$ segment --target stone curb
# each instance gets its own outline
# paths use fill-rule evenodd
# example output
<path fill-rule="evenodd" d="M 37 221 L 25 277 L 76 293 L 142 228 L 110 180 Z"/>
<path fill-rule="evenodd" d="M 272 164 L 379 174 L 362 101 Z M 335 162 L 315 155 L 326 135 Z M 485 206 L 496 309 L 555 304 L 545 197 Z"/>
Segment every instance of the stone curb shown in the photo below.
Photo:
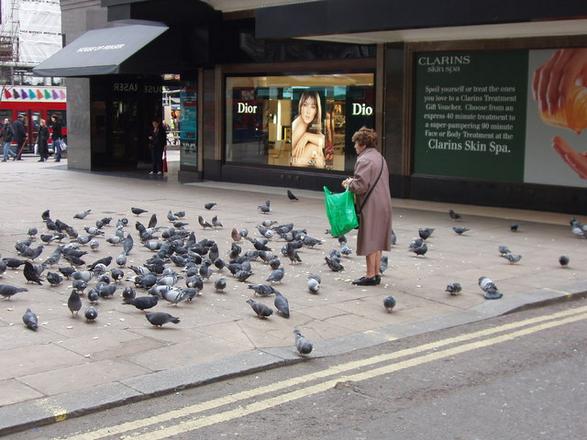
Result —
<path fill-rule="evenodd" d="M 304 361 L 292 347 L 275 347 L 251 351 L 218 361 L 151 373 L 80 391 L 0 407 L 0 436 L 62 421 L 72 418 L 146 399 L 253 373 Z M 403 338 L 437 331 L 529 309 L 567 301 L 587 298 L 587 281 L 572 284 L 559 289 L 544 288 L 530 293 L 521 293 L 495 301 L 487 301 L 475 307 L 447 315 L 408 324 L 391 324 L 376 330 L 357 333 L 322 342 L 318 355 L 324 357 L 346 354 L 361 349 L 369 348 Z"/>

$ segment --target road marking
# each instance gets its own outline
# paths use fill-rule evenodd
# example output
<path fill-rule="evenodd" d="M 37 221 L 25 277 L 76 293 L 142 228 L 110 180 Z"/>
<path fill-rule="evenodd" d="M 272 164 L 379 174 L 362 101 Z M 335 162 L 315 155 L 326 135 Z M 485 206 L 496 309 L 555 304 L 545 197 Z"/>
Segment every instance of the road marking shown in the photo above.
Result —
<path fill-rule="evenodd" d="M 312 381 L 343 373 L 352 370 L 436 349 L 450 345 L 492 335 L 506 331 L 569 316 L 576 315 L 587 312 L 587 306 L 540 316 L 510 323 L 499 326 L 464 334 L 391 353 L 384 354 L 332 366 L 313 373 L 283 380 L 272 384 L 243 391 L 230 395 L 195 404 L 179 409 L 170 411 L 143 419 L 135 420 L 64 438 L 71 440 L 96 440 L 102 438 L 121 434 L 146 427 L 152 425 L 164 423 L 174 419 L 185 417 L 231 404 Z"/>
<path fill-rule="evenodd" d="M 337 383 L 346 381 L 359 382 L 442 359 L 482 348 L 488 347 L 552 328 L 587 319 L 587 313 L 549 322 L 492 338 L 469 343 L 383 366 L 355 374 L 341 377 L 310 386 L 246 405 L 230 410 L 215 414 L 181 422 L 177 424 L 150 432 L 122 437 L 127 440 L 158 440 L 171 437 L 213 425 L 228 422 L 238 418 L 266 410 L 296 400 L 324 392 L 334 387 Z"/>

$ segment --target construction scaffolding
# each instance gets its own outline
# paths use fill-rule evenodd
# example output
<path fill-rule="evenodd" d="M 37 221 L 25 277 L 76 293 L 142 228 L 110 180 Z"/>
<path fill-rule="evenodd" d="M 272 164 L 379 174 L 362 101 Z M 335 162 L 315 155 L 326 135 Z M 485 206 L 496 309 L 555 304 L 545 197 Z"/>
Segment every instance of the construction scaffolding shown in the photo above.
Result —
<path fill-rule="evenodd" d="M 1 7 L 0 42 L 0 83 L 5 84 L 39 84 L 47 82 L 42 78 L 33 79 L 31 72 L 31 68 L 49 57 L 62 48 L 63 42 L 61 28 L 61 9 L 59 0 L 5 0 L 0 2 Z"/>

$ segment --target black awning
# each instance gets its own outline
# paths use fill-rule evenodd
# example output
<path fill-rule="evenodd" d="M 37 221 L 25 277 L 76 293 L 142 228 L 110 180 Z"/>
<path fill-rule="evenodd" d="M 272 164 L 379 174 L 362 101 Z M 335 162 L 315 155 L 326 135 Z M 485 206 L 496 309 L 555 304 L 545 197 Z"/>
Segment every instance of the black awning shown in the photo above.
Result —
<path fill-rule="evenodd" d="M 129 59 L 139 52 L 169 29 L 164 24 L 153 22 L 143 22 L 135 24 L 124 24 L 106 28 L 88 31 L 46 60 L 32 69 L 34 73 L 41 76 L 74 77 L 115 74 L 136 74 L 143 73 L 141 63 L 131 63 Z"/>

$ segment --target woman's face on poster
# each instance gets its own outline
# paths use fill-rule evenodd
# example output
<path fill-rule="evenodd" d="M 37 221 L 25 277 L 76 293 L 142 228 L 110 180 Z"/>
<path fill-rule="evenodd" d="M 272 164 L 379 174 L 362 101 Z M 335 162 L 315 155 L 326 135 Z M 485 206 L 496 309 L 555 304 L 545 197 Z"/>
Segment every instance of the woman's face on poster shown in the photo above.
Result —
<path fill-rule="evenodd" d="M 316 115 L 317 111 L 317 107 L 315 99 L 312 97 L 307 97 L 303 102 L 301 108 L 301 117 L 304 123 L 308 125 L 313 121 Z"/>

